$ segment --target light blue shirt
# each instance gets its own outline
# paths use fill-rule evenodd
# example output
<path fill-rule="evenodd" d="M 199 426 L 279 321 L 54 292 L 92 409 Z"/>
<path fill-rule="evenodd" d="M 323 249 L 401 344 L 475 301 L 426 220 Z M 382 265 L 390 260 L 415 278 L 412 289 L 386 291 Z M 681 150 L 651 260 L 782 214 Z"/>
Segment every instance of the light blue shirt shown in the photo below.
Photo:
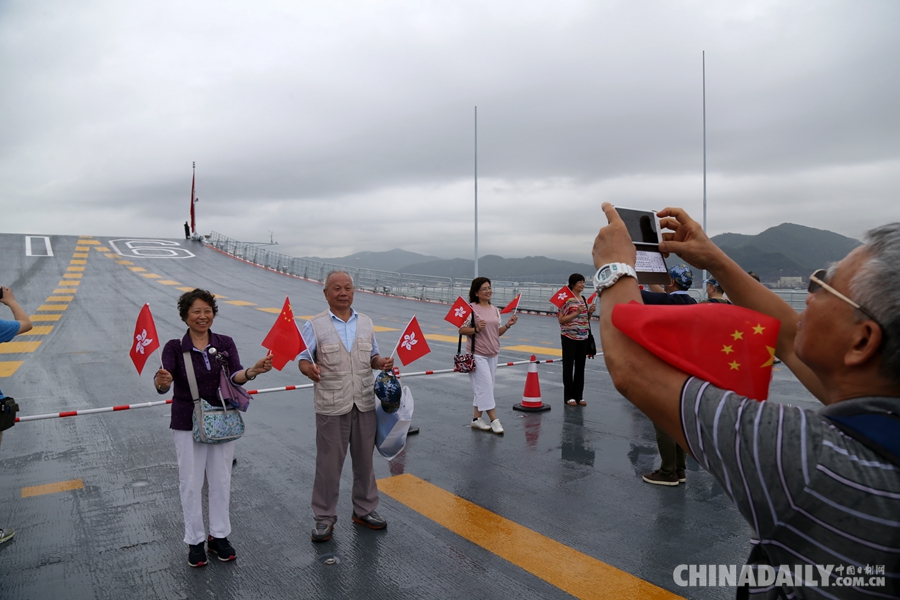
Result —
<path fill-rule="evenodd" d="M 355 310 L 351 308 L 351 317 L 345 322 L 335 315 L 332 311 L 328 311 L 333 325 L 336 331 L 347 351 L 350 352 L 353 346 L 357 331 L 358 316 Z M 314 362 L 311 357 L 316 355 L 317 342 L 311 322 L 307 321 L 301 330 L 301 334 L 308 348 L 298 355 L 298 361 L 303 360 Z M 379 354 L 377 343 L 373 334 L 372 341 L 372 351 L 370 357 Z"/>
<path fill-rule="evenodd" d="M 19 333 L 20 327 L 20 323 L 15 320 L 10 321 L 8 320 L 0 320 L 0 342 L 6 342 L 11 340 Z M 0 390 L 0 400 L 6 397 Z"/>

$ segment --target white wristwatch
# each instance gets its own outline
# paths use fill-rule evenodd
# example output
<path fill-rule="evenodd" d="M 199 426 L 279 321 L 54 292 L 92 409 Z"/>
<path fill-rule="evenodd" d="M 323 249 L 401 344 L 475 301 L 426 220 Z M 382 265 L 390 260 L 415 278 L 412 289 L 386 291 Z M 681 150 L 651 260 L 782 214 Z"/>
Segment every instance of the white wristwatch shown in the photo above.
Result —
<path fill-rule="evenodd" d="M 637 274 L 632 266 L 625 263 L 610 263 L 600 267 L 597 271 L 593 279 L 595 288 L 598 292 L 611 286 L 617 282 L 621 277 L 628 276 L 637 279 Z"/>

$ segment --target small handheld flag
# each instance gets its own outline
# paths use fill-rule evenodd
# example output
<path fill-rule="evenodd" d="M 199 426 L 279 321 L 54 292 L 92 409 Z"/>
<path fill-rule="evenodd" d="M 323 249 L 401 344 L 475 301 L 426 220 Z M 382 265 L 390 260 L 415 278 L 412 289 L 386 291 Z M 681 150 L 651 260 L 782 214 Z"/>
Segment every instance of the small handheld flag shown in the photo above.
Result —
<path fill-rule="evenodd" d="M 521 294 L 519 294 L 504 308 L 500 311 L 502 315 L 503 314 L 509 313 L 517 310 L 521 296 Z"/>
<path fill-rule="evenodd" d="M 548 300 L 558 308 L 562 308 L 562 307 L 569 298 L 574 298 L 574 295 L 567 285 L 562 287 Z"/>
<path fill-rule="evenodd" d="M 147 360 L 152 352 L 160 347 L 158 336 L 152 316 L 148 304 L 145 304 L 140 311 L 135 327 L 132 346 L 129 354 L 139 374 L 141 374 Z"/>
<path fill-rule="evenodd" d="M 462 327 L 472 312 L 471 306 L 460 296 L 452 306 L 445 318 L 445 320 L 449 322 L 458 328 Z"/>
<path fill-rule="evenodd" d="M 289 362 L 295 359 L 297 355 L 307 347 L 296 325 L 289 299 L 287 296 L 282 310 L 273 326 L 263 341 L 261 345 L 271 351 L 272 357 L 272 366 L 279 371 Z"/>
<path fill-rule="evenodd" d="M 424 335 L 414 315 L 402 334 L 395 350 L 398 357 L 404 366 L 408 365 L 431 351 L 424 337 Z"/>

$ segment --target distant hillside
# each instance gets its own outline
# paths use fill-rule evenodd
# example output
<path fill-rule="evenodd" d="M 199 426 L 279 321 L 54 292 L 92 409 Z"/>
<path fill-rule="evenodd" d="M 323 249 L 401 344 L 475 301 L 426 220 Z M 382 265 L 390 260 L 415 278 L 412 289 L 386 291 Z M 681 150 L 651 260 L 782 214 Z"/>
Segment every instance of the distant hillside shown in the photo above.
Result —
<path fill-rule="evenodd" d="M 591 265 L 552 259 L 541 256 L 533 256 L 522 258 L 505 258 L 495 255 L 487 255 L 479 258 L 479 274 L 493 279 L 507 281 L 523 281 L 545 283 L 565 283 L 571 273 L 578 272 L 588 278 L 593 277 L 594 269 Z M 429 261 L 407 265 L 400 270 L 407 273 L 430 275 L 458 278 L 471 278 L 475 267 L 472 259 L 458 259 Z"/>
<path fill-rule="evenodd" d="M 754 235 L 727 233 L 715 236 L 711 239 L 744 269 L 756 271 L 765 280 L 776 280 L 781 276 L 807 276 L 815 269 L 825 267 L 828 263 L 840 260 L 854 248 L 861 244 L 858 240 L 827 231 L 790 223 L 784 223 Z"/>
<path fill-rule="evenodd" d="M 376 252 L 364 251 L 342 257 L 329 258 L 315 257 L 308 258 L 319 261 L 347 266 L 398 272 L 403 271 L 402 267 L 408 264 L 434 260 L 439 261 L 438 257 L 414 253 L 397 248 L 389 251 Z"/>

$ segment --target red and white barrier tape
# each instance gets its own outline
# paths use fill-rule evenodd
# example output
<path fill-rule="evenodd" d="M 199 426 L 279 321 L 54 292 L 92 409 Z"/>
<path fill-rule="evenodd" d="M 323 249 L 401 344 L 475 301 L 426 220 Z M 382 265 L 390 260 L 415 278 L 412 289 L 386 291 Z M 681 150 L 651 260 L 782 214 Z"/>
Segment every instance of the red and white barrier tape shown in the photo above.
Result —
<path fill-rule="evenodd" d="M 172 399 L 167 400 L 90 409 L 17 417 L 15 422 L 22 422 L 58 418 L 72 417 L 81 415 L 113 412 L 172 404 Z M 247 390 L 252 395 L 275 392 L 288 391 L 312 388 L 314 383 L 256 390 Z M 397 376 L 402 378 L 429 375 L 453 373 L 455 369 L 447 369 L 424 371 L 409 373 L 402 373 L 395 369 Z M 558 362 L 552 358 L 547 360 L 525 360 L 498 364 L 498 368 L 533 363 L 537 364 Z"/>

